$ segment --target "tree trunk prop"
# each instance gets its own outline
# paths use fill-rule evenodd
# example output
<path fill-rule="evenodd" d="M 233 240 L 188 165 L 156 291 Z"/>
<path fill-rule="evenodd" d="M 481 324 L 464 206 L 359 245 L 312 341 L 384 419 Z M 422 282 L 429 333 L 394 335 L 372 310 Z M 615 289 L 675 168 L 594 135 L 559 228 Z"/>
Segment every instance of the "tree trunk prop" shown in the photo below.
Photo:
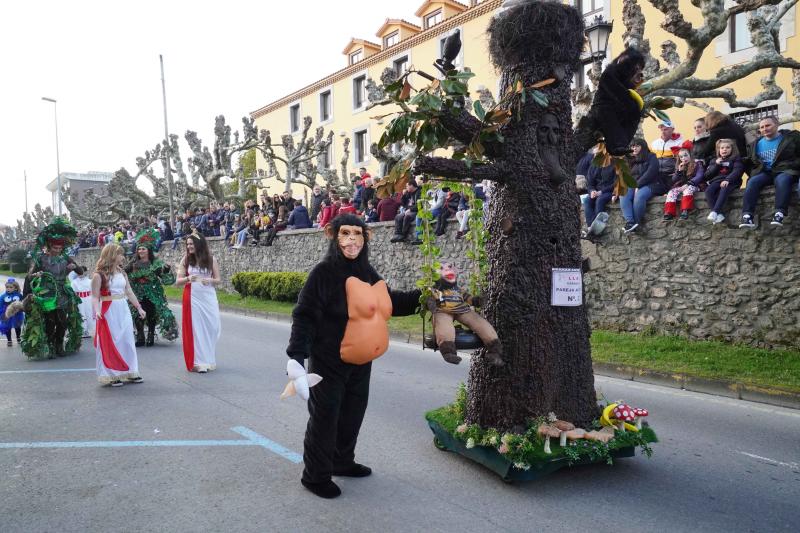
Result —
<path fill-rule="evenodd" d="M 585 307 L 551 307 L 552 268 L 581 268 L 579 198 L 565 168 L 573 168 L 578 155 L 573 147 L 571 126 L 570 81 L 583 47 L 583 19 L 575 9 L 558 3 L 518 0 L 495 17 L 489 27 L 491 57 L 501 73 L 501 96 L 522 87 L 530 87 L 553 77 L 556 81 L 538 89 L 546 96 L 547 106 L 522 93 L 508 107 L 516 116 L 501 129 L 503 142 L 485 146 L 490 164 L 470 167 L 459 161 L 441 158 L 419 158 L 416 171 L 458 179 L 489 179 L 493 181 L 486 224 L 491 236 L 486 246 L 489 260 L 488 297 L 484 310 L 487 319 L 494 325 L 502 342 L 505 367 L 492 366 L 482 357 L 474 358 L 469 375 L 466 423 L 508 431 L 522 431 L 531 419 L 553 413 L 584 428 L 599 416 L 595 393 L 589 342 L 590 328 Z M 459 116 L 442 116 L 442 120 L 455 138 L 466 143 L 475 138 L 477 120 L 465 111 Z"/>

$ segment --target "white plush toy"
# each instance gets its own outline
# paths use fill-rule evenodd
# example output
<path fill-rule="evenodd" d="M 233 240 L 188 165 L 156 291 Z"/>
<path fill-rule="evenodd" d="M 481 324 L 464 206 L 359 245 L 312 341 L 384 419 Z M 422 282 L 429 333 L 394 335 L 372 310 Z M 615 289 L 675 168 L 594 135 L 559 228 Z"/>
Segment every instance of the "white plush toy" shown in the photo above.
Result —
<path fill-rule="evenodd" d="M 319 383 L 323 378 L 315 373 L 308 374 L 303 366 L 293 359 L 289 359 L 287 363 L 287 373 L 289 377 L 289 381 L 279 399 L 283 399 L 296 394 L 305 400 L 309 400 L 309 389 Z"/>

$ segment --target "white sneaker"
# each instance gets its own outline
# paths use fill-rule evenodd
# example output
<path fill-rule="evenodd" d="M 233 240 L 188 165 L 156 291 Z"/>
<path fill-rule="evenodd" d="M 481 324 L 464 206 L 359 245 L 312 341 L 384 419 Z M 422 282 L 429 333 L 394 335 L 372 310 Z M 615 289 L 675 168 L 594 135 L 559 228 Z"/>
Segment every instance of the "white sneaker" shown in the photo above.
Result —
<path fill-rule="evenodd" d="M 208 369 L 206 368 L 200 368 L 196 371 L 199 373 L 207 373 L 208 371 Z"/>
<path fill-rule="evenodd" d="M 725 215 L 719 213 L 715 215 L 715 219 L 713 220 L 713 224 L 718 224 L 724 221 L 725 219 Z"/>
<path fill-rule="evenodd" d="M 707 217 L 707 220 L 711 221 L 713 224 L 717 216 L 717 214 L 715 211 L 711 211 Z"/>

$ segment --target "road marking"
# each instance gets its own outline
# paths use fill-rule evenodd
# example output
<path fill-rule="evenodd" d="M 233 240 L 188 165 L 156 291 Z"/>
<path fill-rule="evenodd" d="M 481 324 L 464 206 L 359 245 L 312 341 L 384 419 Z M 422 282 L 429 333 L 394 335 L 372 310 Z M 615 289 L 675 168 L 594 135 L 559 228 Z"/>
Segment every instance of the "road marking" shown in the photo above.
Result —
<path fill-rule="evenodd" d="M 243 426 L 231 428 L 231 430 L 245 437 L 247 440 L 181 440 L 127 441 L 69 441 L 0 443 L 0 449 L 69 448 L 111 448 L 134 447 L 195 447 L 232 446 L 260 446 L 296 464 L 302 463 L 302 456 L 289 450 L 277 443 Z"/>
<path fill-rule="evenodd" d="M 757 460 L 764 461 L 777 466 L 783 466 L 787 467 L 796 472 L 800 472 L 800 463 L 793 462 L 789 463 L 779 461 L 765 457 L 741 451 L 738 452 L 738 453 Z"/>
<path fill-rule="evenodd" d="M 28 370 L 16 370 L 0 371 L 0 374 L 18 374 L 41 373 L 48 373 L 71 372 L 93 372 L 97 369 L 93 368 L 78 368 L 76 369 L 50 369 Z"/>

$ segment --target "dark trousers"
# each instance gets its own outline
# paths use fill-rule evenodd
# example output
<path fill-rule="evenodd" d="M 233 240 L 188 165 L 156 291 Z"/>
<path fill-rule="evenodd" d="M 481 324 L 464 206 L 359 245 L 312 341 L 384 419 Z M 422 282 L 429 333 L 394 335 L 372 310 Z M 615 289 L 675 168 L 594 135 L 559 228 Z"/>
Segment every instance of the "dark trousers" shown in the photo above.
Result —
<path fill-rule="evenodd" d="M 416 213 L 409 210 L 402 212 L 395 217 L 395 235 L 407 237 L 411 228 L 415 225 L 416 217 Z"/>
<path fill-rule="evenodd" d="M 601 192 L 601 194 L 595 198 L 592 198 L 588 193 L 583 203 L 585 220 L 587 227 L 591 225 L 597 215 L 601 212 L 605 211 L 607 205 L 611 200 L 613 193 L 611 192 Z"/>
<path fill-rule="evenodd" d="M 10 328 L 6 331 L 6 335 L 8 342 L 12 342 L 12 328 Z M 15 327 L 17 328 L 13 328 L 16 333 L 16 337 L 19 342 L 21 335 L 21 327 Z"/>
<path fill-rule="evenodd" d="M 705 192 L 707 204 L 714 213 L 721 213 L 725 205 L 730 194 L 734 191 L 739 189 L 741 185 L 741 181 L 736 181 L 730 182 L 728 186 L 724 188 L 721 188 L 722 179 L 709 184 Z"/>
<path fill-rule="evenodd" d="M 744 195 L 743 204 L 743 214 L 753 215 L 761 190 L 765 187 L 775 185 L 775 210 L 787 215 L 788 213 L 788 207 L 791 196 L 793 185 L 797 183 L 798 177 L 783 173 L 774 174 L 772 171 L 765 171 L 754 176 L 750 177 L 747 183 Z"/>
<path fill-rule="evenodd" d="M 56 354 L 63 354 L 64 337 L 66 332 L 66 312 L 60 308 L 53 311 L 44 313 L 45 331 L 47 338 L 54 348 Z"/>
<path fill-rule="evenodd" d="M 316 368 L 312 359 L 309 364 L 309 372 L 316 372 L 323 376 L 323 380 L 317 385 L 310 389 L 308 408 L 310 416 L 304 440 L 304 468 L 302 480 L 312 483 L 321 483 L 331 479 L 332 471 L 335 467 L 346 467 L 354 463 L 356 443 L 368 402 L 371 363 L 363 365 L 348 365 L 338 371 L 326 372 L 324 368 Z"/>
<path fill-rule="evenodd" d="M 154 303 L 146 299 L 141 299 L 140 303 L 146 314 L 144 321 L 136 314 L 135 324 L 138 332 L 143 332 L 145 321 L 150 331 L 155 329 L 158 318 L 156 308 Z"/>

